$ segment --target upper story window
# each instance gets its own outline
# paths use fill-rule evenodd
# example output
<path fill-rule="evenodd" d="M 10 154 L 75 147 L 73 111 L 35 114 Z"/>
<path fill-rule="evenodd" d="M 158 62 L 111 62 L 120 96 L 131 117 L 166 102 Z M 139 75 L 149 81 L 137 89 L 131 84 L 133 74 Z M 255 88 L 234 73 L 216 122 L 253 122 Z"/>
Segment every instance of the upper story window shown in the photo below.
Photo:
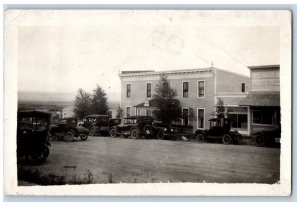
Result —
<path fill-rule="evenodd" d="M 183 82 L 183 98 L 188 98 L 188 97 L 189 83 L 187 82 Z"/>
<path fill-rule="evenodd" d="M 151 83 L 147 83 L 147 88 L 146 93 L 147 97 L 151 97 Z"/>
<path fill-rule="evenodd" d="M 204 97 L 205 95 L 205 81 L 201 80 L 202 81 L 198 81 L 198 97 Z"/>
<path fill-rule="evenodd" d="M 131 84 L 127 84 L 126 93 L 126 97 L 130 97 L 131 93 Z"/>
<path fill-rule="evenodd" d="M 241 92 L 245 92 L 245 83 L 242 83 L 241 86 Z"/>

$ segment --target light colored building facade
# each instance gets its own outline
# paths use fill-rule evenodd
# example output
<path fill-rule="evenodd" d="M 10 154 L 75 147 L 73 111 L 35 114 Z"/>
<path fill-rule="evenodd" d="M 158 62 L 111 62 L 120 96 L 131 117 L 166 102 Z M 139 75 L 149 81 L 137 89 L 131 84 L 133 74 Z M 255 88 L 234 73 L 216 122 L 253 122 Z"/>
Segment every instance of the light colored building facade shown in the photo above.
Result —
<path fill-rule="evenodd" d="M 157 83 L 162 73 L 167 74 L 170 86 L 177 91 L 177 98 L 181 103 L 183 114 L 188 114 L 188 109 L 192 107 L 197 117 L 197 121 L 189 122 L 188 118 L 182 120 L 181 124 L 193 125 L 193 129 L 205 129 L 209 128 L 209 124 L 208 120 L 212 118 L 218 98 L 223 99 L 224 104 L 228 106 L 228 110 L 232 111 L 236 115 L 245 115 L 247 116 L 240 119 L 248 120 L 246 107 L 241 107 L 237 105 L 242 99 L 246 97 L 249 89 L 249 77 L 213 67 L 210 68 L 164 71 L 157 72 L 153 71 L 148 71 L 144 72 L 140 71 L 124 71 L 120 73 L 121 85 L 121 106 L 124 110 L 125 116 L 140 115 L 148 115 L 152 116 L 152 113 L 155 108 L 153 104 L 152 97 Z M 247 122 L 237 123 L 233 126 L 247 127 Z M 239 130 L 247 131 L 247 128 L 239 128 Z"/>
<path fill-rule="evenodd" d="M 71 106 L 64 107 L 62 110 L 62 118 L 66 118 L 73 117 L 75 116 L 74 109 L 74 105 L 69 105 Z"/>
<path fill-rule="evenodd" d="M 248 134 L 250 135 L 255 132 L 262 130 L 277 128 L 280 124 L 280 88 L 280 65 L 266 65 L 264 66 L 250 66 L 250 91 L 246 98 L 242 99 L 239 105 L 248 107 Z"/>

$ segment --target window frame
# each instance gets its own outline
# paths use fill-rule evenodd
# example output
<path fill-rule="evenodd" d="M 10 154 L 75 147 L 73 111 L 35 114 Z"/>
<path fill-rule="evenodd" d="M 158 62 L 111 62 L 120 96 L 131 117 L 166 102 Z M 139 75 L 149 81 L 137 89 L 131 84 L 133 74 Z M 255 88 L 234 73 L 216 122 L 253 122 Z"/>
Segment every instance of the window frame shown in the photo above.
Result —
<path fill-rule="evenodd" d="M 183 81 L 182 84 L 182 97 L 185 98 L 189 98 L 189 81 Z M 184 93 L 185 95 L 184 83 L 187 83 L 187 92 L 186 90 L 187 96 L 185 97 Z"/>
<path fill-rule="evenodd" d="M 126 114 L 125 113 L 126 117 L 132 116 L 131 115 L 131 106 L 126 106 L 125 108 L 125 112 Z M 127 110 L 129 107 L 129 116 Z"/>
<path fill-rule="evenodd" d="M 205 129 L 205 108 L 197 108 L 197 129 Z M 199 127 L 199 110 L 203 110 L 203 128 Z"/>
<path fill-rule="evenodd" d="M 198 80 L 197 83 L 197 98 L 205 98 L 205 80 Z M 199 96 L 199 88 L 200 90 L 199 86 L 199 82 L 203 82 L 203 96 Z"/>
<path fill-rule="evenodd" d="M 146 82 L 146 97 L 147 97 L 151 98 L 152 96 L 152 82 Z M 150 91 L 148 90 L 148 86 L 150 83 Z M 150 92 L 150 95 L 148 95 L 148 92 Z"/>
<path fill-rule="evenodd" d="M 186 110 L 187 110 L 187 116 L 188 120 L 187 118 L 188 122 L 187 120 L 187 125 L 184 124 L 184 116 L 182 119 L 181 124 L 184 126 L 188 126 L 190 122 L 189 121 L 189 108 L 183 107 L 182 109 L 182 117 L 184 113 L 183 111 Z"/>
<path fill-rule="evenodd" d="M 246 92 L 246 84 L 247 83 L 243 82 L 241 84 L 241 92 L 244 93 Z"/>
<path fill-rule="evenodd" d="M 132 84 L 128 83 L 126 85 L 126 97 L 129 98 L 131 97 L 131 85 Z M 128 87 L 128 86 L 129 86 L 130 87 Z M 129 88 L 129 91 L 128 89 Z"/>
<path fill-rule="evenodd" d="M 262 118 L 263 112 L 265 112 L 267 111 L 262 110 L 252 110 L 252 124 L 255 125 L 264 125 L 271 126 L 275 125 L 273 123 L 273 118 L 274 112 L 272 111 L 268 111 L 267 112 L 271 112 L 271 122 L 272 120 L 271 124 L 266 123 L 262 123 Z M 258 124 L 258 122 L 254 122 L 254 112 L 260 112 L 261 114 L 261 120 Z"/>

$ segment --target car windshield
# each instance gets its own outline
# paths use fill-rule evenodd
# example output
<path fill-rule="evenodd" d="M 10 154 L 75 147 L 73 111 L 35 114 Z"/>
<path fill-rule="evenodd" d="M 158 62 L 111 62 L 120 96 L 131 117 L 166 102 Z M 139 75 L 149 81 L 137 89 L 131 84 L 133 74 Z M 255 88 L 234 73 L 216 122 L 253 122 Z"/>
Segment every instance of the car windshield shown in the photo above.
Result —
<path fill-rule="evenodd" d="M 137 121 L 137 119 L 133 119 L 129 118 L 131 119 L 124 119 L 124 124 L 135 124 Z"/>
<path fill-rule="evenodd" d="M 67 123 L 66 119 L 61 119 L 60 121 L 59 119 L 59 124 L 66 124 Z"/>
<path fill-rule="evenodd" d="M 38 117 L 30 117 L 28 118 L 22 118 L 19 120 L 18 127 L 19 130 L 23 130 L 40 131 L 46 131 L 49 123 L 46 119 Z"/>

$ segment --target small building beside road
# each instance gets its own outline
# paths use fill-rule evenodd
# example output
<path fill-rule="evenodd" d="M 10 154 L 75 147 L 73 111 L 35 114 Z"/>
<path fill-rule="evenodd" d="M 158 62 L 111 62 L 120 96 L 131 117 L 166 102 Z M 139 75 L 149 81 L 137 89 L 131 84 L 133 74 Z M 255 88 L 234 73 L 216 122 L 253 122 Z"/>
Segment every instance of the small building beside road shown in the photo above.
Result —
<path fill-rule="evenodd" d="M 239 105 L 247 107 L 248 113 L 248 130 L 247 134 L 250 135 L 254 132 L 267 129 L 271 129 L 276 128 L 280 126 L 280 72 L 280 65 L 265 65 L 261 66 L 249 66 L 250 72 L 250 90 L 248 94 L 245 98 L 240 101 Z"/>
<path fill-rule="evenodd" d="M 161 71 L 147 70 L 149 71 L 123 71 L 119 74 L 121 81 L 121 106 L 124 110 L 125 116 L 142 115 L 153 116 L 153 111 L 156 107 L 152 97 L 161 74 L 166 74 L 169 81 L 170 87 L 176 90 L 177 94 L 176 98 L 181 102 L 183 117 L 181 124 L 184 125 L 193 125 L 193 129 L 205 129 L 209 128 L 209 119 L 214 117 L 215 108 L 218 98 L 222 99 L 230 112 L 230 116 L 232 119 L 232 127 L 245 134 L 248 130 L 247 125 L 248 127 L 247 107 L 239 106 L 239 102 L 247 96 L 249 89 L 250 78 L 247 76 L 221 69 L 212 66 L 208 68 L 190 69 L 181 70 Z M 190 122 L 188 116 L 190 107 L 193 109 L 197 117 L 197 121 Z"/>

